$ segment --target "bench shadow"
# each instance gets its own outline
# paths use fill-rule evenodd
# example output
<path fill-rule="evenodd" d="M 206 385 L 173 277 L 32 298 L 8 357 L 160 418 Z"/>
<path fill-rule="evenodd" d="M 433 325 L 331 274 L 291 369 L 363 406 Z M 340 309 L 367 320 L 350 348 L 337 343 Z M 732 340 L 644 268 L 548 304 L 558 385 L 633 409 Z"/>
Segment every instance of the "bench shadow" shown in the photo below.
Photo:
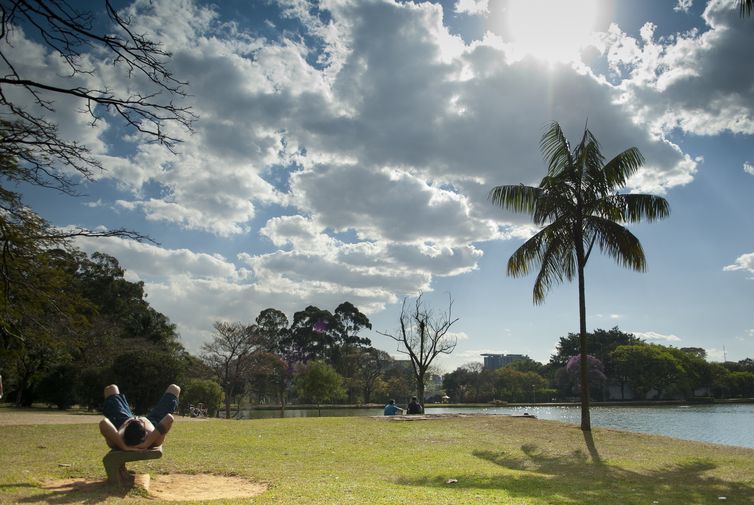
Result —
<path fill-rule="evenodd" d="M 82 479 L 69 479 L 56 483 L 50 483 L 41 487 L 32 485 L 27 486 L 40 489 L 41 493 L 30 496 L 26 496 L 18 499 L 17 503 L 47 503 L 51 504 L 82 503 L 91 504 L 100 503 L 111 497 L 125 498 L 129 494 L 129 489 L 111 485 L 104 481 L 94 481 Z"/>
<path fill-rule="evenodd" d="M 489 490 L 504 490 L 515 498 L 535 497 L 548 499 L 555 502 L 594 503 L 651 503 L 660 499 L 662 503 L 679 503 L 690 504 L 719 502 L 721 496 L 732 503 L 747 502 L 751 499 L 754 487 L 724 480 L 706 473 L 717 466 L 709 461 L 701 459 L 652 471 L 639 472 L 616 465 L 607 464 L 600 456 L 590 434 L 585 437 L 586 451 L 576 450 L 568 454 L 557 454 L 535 444 L 526 444 L 520 447 L 523 454 L 488 450 L 471 452 L 473 456 L 490 462 L 504 470 L 499 473 L 447 475 L 432 475 L 416 478 L 401 478 L 394 480 L 397 485 L 445 488 Z"/>

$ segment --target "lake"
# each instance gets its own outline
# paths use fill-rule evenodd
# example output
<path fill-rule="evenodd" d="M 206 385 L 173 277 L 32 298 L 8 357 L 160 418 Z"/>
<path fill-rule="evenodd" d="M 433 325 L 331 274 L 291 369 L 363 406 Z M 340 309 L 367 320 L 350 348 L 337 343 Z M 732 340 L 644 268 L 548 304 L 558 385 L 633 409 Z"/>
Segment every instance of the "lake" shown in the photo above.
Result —
<path fill-rule="evenodd" d="M 629 406 L 591 407 L 591 424 L 596 427 L 605 427 L 631 431 L 663 435 L 683 439 L 754 448 L 754 404 L 716 404 L 710 405 L 675 406 Z M 470 408 L 428 408 L 427 413 L 432 414 L 455 413 L 480 413 L 514 415 L 520 415 L 527 412 L 541 419 L 552 420 L 575 424 L 580 424 L 580 407 L 576 406 L 537 406 Z M 382 414 L 382 409 L 350 408 L 346 409 L 322 409 L 322 416 L 373 416 Z M 276 410 L 252 410 L 244 412 L 244 417 L 256 419 L 280 417 L 280 412 Z M 316 409 L 291 409 L 285 411 L 285 417 L 309 417 L 318 415 Z"/>

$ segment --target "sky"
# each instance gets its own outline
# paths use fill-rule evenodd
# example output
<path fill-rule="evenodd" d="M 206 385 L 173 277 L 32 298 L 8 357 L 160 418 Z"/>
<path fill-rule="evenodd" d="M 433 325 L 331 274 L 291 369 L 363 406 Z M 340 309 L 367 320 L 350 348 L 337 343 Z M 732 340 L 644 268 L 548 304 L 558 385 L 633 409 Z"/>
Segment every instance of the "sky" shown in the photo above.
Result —
<path fill-rule="evenodd" d="M 512 214 L 490 204 L 487 195 L 496 184 L 537 184 L 546 172 L 538 142 L 547 125 L 556 120 L 575 144 L 588 124 L 608 158 L 636 145 L 647 161 L 624 190 L 662 195 L 670 202 L 670 218 L 629 227 L 644 245 L 648 268 L 643 274 L 623 269 L 605 256 L 592 255 L 586 270 L 587 328 L 616 327 L 657 344 L 705 348 L 711 361 L 754 358 L 754 71 L 750 58 L 754 40 L 754 18 L 740 18 L 735 0 L 581 0 L 541 2 L 522 0 L 463 0 L 400 2 L 392 0 L 246 1 L 137 0 L 115 4 L 131 16 L 136 30 L 164 43 L 174 75 L 189 83 L 187 102 L 198 117 L 192 133 L 169 127 L 183 141 L 174 154 L 125 129 L 111 116 L 92 127 L 76 102 L 58 98 L 50 117 L 65 135 L 86 143 L 106 167 L 74 197 L 23 187 L 24 200 L 55 225 L 132 229 L 151 236 L 156 243 L 111 239 L 79 240 L 81 250 L 111 253 L 127 269 L 127 279 L 144 282 L 150 304 L 175 322 L 183 343 L 194 354 L 211 338 L 214 321 L 252 322 L 268 306 L 291 315 L 309 305 L 331 310 L 349 300 L 371 318 L 373 345 L 397 355 L 394 343 L 376 332 L 396 332 L 402 299 L 420 294 L 439 315 L 452 299 L 456 351 L 437 362 L 444 371 L 480 359 L 484 352 L 524 354 L 546 363 L 561 337 L 579 330 L 576 284 L 555 286 L 541 305 L 532 305 L 533 276 L 510 278 L 504 270 L 509 256 L 535 231 L 526 215 Z M 60 61 L 17 31 L 13 49 L 23 56 L 23 70 L 39 79 L 61 80 Z M 75 78 L 138 90 L 142 82 L 129 81 L 94 53 L 87 56 L 100 73 Z"/>

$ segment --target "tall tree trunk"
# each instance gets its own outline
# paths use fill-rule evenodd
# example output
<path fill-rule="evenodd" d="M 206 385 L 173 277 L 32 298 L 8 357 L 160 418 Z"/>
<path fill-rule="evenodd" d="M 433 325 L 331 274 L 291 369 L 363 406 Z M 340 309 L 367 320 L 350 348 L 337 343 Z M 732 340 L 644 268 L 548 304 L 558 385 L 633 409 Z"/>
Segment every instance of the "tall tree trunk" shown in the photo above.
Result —
<path fill-rule="evenodd" d="M 582 431 L 591 431 L 589 405 L 590 401 L 589 396 L 588 368 L 587 349 L 586 309 L 585 296 L 584 257 L 583 248 L 577 246 L 578 270 L 579 307 L 580 327 L 580 336 L 579 340 L 580 354 L 580 385 L 581 407 L 581 427 Z"/>
<path fill-rule="evenodd" d="M 423 408 L 424 402 L 424 396 L 425 390 L 424 381 L 424 377 L 420 377 L 422 378 L 418 380 L 417 389 L 417 399 L 422 406 Z"/>
<path fill-rule="evenodd" d="M 226 390 L 225 395 L 225 417 L 226 419 L 230 419 L 230 412 L 231 396 L 231 392 Z"/>

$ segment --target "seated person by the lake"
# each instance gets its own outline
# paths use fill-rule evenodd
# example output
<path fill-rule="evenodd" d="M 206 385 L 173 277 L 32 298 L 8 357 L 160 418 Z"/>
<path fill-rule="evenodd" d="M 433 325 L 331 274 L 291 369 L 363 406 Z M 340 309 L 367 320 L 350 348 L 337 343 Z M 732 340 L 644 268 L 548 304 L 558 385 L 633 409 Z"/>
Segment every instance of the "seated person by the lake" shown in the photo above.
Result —
<path fill-rule="evenodd" d="M 384 415 L 387 416 L 392 416 L 400 412 L 401 414 L 403 413 L 403 409 L 399 407 L 395 404 L 395 400 L 391 399 L 388 403 L 384 408 Z"/>
<path fill-rule="evenodd" d="M 104 419 L 100 422 L 100 431 L 110 448 L 127 451 L 144 450 L 159 446 L 163 443 L 166 435 L 172 426 L 174 418 L 171 414 L 177 409 L 180 388 L 175 383 L 168 387 L 156 405 L 149 412 L 146 416 L 136 416 L 132 413 L 125 395 L 120 392 L 118 386 L 113 384 L 106 387 L 104 391 L 105 400 L 103 410 Z"/>
<path fill-rule="evenodd" d="M 416 396 L 413 396 L 407 407 L 407 414 L 410 415 L 423 414 L 423 409 Z"/>

